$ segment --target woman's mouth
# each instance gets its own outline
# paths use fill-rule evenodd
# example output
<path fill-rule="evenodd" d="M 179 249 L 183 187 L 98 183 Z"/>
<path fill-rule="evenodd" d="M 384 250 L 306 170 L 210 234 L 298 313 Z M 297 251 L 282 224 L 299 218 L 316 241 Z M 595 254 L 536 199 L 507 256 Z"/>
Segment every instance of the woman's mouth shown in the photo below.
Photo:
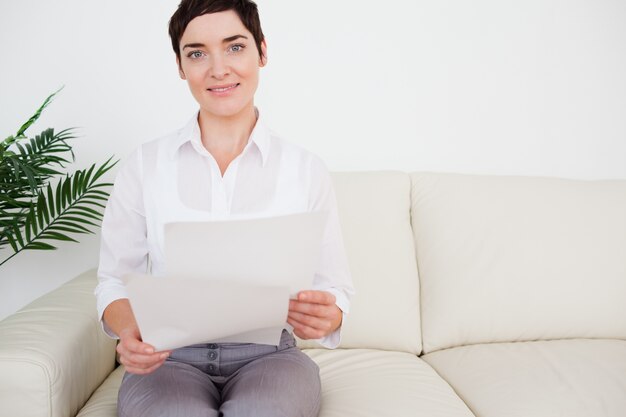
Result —
<path fill-rule="evenodd" d="M 208 88 L 208 91 L 210 91 L 214 93 L 223 93 L 228 92 L 234 89 L 241 84 L 237 83 L 234 84 L 217 86 L 213 86 Z"/>

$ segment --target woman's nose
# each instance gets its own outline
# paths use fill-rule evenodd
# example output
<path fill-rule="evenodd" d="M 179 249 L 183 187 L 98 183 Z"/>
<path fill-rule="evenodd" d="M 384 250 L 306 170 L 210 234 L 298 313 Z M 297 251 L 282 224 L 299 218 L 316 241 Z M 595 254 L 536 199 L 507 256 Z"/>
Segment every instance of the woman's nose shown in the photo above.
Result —
<path fill-rule="evenodd" d="M 229 74 L 229 66 L 224 57 L 216 57 L 212 60 L 210 69 L 209 69 L 211 77 L 218 79 L 222 79 Z"/>

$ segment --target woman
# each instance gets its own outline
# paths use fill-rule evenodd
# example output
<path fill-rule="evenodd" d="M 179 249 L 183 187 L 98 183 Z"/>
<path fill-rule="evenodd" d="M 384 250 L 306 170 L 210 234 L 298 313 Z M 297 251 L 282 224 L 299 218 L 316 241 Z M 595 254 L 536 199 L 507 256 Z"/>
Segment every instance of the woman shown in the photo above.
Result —
<path fill-rule="evenodd" d="M 318 157 L 280 139 L 264 126 L 254 105 L 254 94 L 258 85 L 259 69 L 267 64 L 266 46 L 255 3 L 247 0 L 183 0 L 170 20 L 170 34 L 180 77 L 186 81 L 200 108 L 185 127 L 160 139 L 144 144 L 131 155 L 120 170 L 104 215 L 97 296 L 99 313 L 106 333 L 120 339 L 117 350 L 126 370 L 118 397 L 118 411 L 120 416 L 316 416 L 320 406 L 319 370 L 314 362 L 296 348 L 292 332 L 304 339 L 317 339 L 321 345 L 331 348 L 338 346 L 342 320 L 349 307 L 349 297 L 353 291 L 342 242 L 334 194 L 328 171 Z M 163 225 L 169 221 L 218 220 L 240 217 L 268 216 L 320 210 L 329 212 L 320 263 L 314 278 L 313 289 L 299 293 L 297 299 L 290 301 L 287 323 L 279 345 L 204 343 L 170 351 L 156 352 L 152 346 L 142 342 L 121 278 L 126 273 L 147 271 L 149 258 L 151 274 L 160 276 L 164 272 Z"/>

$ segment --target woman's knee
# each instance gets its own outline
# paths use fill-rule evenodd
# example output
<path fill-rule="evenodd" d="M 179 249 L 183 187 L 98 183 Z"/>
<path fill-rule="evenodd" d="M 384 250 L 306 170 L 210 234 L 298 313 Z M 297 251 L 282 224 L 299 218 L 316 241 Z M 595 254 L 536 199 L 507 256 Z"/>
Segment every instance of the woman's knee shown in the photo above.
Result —
<path fill-rule="evenodd" d="M 118 395 L 118 417 L 169 417 L 179 415 L 194 417 L 218 417 L 219 393 L 210 380 L 204 376 L 177 364 L 166 364 L 149 375 L 141 375 L 125 374 Z"/>
<path fill-rule="evenodd" d="M 318 366 L 306 355 L 295 348 L 293 352 L 282 352 L 264 358 L 241 369 L 239 374 L 229 382 L 222 392 L 224 402 L 221 409 L 226 417 L 249 416 L 267 416 L 312 417 L 317 416 L 320 408 L 321 398 L 321 387 Z"/>

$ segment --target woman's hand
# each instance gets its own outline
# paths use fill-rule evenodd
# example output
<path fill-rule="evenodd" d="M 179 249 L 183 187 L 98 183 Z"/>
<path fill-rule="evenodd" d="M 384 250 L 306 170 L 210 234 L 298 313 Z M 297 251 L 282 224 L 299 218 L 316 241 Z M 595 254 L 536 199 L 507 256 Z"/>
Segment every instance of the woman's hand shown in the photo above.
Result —
<path fill-rule="evenodd" d="M 124 365 L 127 372 L 142 375 L 148 374 L 154 371 L 164 363 L 171 351 L 155 352 L 154 347 L 141 341 L 139 331 L 137 327 L 130 327 L 122 330 L 119 335 L 120 341 L 117 346 L 117 351 L 120 356 L 120 362 Z"/>
<path fill-rule="evenodd" d="M 325 291 L 308 290 L 299 292 L 296 300 L 290 300 L 288 317 L 287 321 L 294 329 L 294 333 L 302 339 L 319 339 L 333 332 L 341 325 L 342 319 L 342 312 L 335 303 L 336 300 L 334 295 Z"/>

